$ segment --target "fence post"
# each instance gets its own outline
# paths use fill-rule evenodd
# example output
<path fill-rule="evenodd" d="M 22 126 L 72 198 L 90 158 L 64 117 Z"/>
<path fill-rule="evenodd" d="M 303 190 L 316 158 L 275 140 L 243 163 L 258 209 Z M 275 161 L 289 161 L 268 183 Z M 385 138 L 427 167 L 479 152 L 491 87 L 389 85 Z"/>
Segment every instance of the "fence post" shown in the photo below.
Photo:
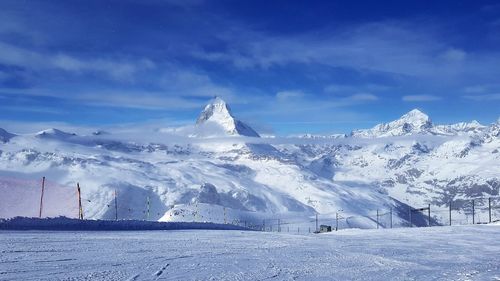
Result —
<path fill-rule="evenodd" d="M 78 201 L 79 205 L 79 219 L 82 220 L 84 219 L 83 215 L 83 211 L 81 199 L 81 190 L 78 182 L 77 184 Z"/>
<path fill-rule="evenodd" d="M 488 205 L 489 219 L 489 223 L 493 222 L 492 221 L 491 212 L 491 197 L 489 197 L 488 200 Z"/>
<path fill-rule="evenodd" d="M 432 205 L 428 204 L 428 226 L 431 227 L 431 221 L 430 206 Z"/>
<path fill-rule="evenodd" d="M 379 211 L 377 208 L 376 219 L 376 228 L 379 229 Z"/>
<path fill-rule="evenodd" d="M 452 223 L 452 201 L 450 201 L 449 204 L 449 224 L 451 227 Z"/>
<path fill-rule="evenodd" d="M 147 196 L 147 212 L 146 219 L 148 222 L 150 215 L 150 198 L 151 197 Z"/>
<path fill-rule="evenodd" d="M 336 212 L 336 228 L 335 228 L 337 232 L 338 230 L 338 212 Z"/>
<path fill-rule="evenodd" d="M 263 220 L 263 231 L 265 232 L 266 231 L 265 220 L 264 218 Z"/>
<path fill-rule="evenodd" d="M 44 191 L 45 177 L 42 177 L 41 195 L 40 199 L 39 214 L 39 218 L 43 217 L 42 216 L 43 202 Z"/>
<path fill-rule="evenodd" d="M 281 232 L 280 219 L 278 219 L 278 230 L 276 231 Z"/>
<path fill-rule="evenodd" d="M 411 206 L 408 207 L 409 217 L 409 224 L 411 228 L 412 226 L 412 217 L 411 210 Z"/>
<path fill-rule="evenodd" d="M 298 235 L 300 232 L 300 228 L 298 226 L 297 231 Z"/>
<path fill-rule="evenodd" d="M 117 192 L 115 188 L 114 194 L 115 208 L 115 220 L 118 220 L 118 215 L 117 208 L 118 210 L 117 205 Z"/>
<path fill-rule="evenodd" d="M 392 206 L 390 209 L 390 227 L 392 230 L 393 226 L 393 218 L 392 215 L 393 217 L 392 210 Z"/>
<path fill-rule="evenodd" d="M 473 198 L 472 203 L 472 224 L 475 224 L 475 201 Z"/>
<path fill-rule="evenodd" d="M 316 213 L 315 225 L 316 227 L 316 233 L 318 230 L 318 214 Z"/>

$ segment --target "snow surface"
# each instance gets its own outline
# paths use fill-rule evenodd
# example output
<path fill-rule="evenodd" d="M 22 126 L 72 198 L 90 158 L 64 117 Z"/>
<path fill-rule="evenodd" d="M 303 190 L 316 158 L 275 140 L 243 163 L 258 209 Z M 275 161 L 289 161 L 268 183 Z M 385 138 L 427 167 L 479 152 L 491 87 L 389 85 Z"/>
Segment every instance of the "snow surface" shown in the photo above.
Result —
<path fill-rule="evenodd" d="M 89 232 L 55 231 L 0 231 L 0 280 L 7 280 L 500 280 L 500 243 L 498 239 L 500 225 L 485 225 L 481 226 L 416 228 L 373 230 L 349 230 L 323 234 L 293 234 L 262 232 L 185 230 L 177 231 Z"/>

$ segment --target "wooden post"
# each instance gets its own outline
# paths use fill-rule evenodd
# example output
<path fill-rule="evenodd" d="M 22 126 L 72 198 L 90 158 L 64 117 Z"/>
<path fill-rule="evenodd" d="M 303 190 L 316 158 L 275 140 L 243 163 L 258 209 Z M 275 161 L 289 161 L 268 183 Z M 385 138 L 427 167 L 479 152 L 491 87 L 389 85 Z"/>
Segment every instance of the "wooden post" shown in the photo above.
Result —
<path fill-rule="evenodd" d="M 492 221 L 491 210 L 491 197 L 489 197 L 488 200 L 488 205 L 489 219 L 489 223 L 493 222 Z"/>
<path fill-rule="evenodd" d="M 452 201 L 450 201 L 449 204 L 449 224 L 451 227 L 452 223 Z"/>
<path fill-rule="evenodd" d="M 377 223 L 376 228 L 379 229 L 379 211 L 377 208 L 376 219 L 376 225 Z"/>
<path fill-rule="evenodd" d="M 393 226 L 393 218 L 392 215 L 393 217 L 392 210 L 392 206 L 390 209 L 390 227 L 392 230 Z"/>
<path fill-rule="evenodd" d="M 318 215 L 316 212 L 316 217 L 315 221 L 316 227 L 316 233 L 318 230 Z"/>
<path fill-rule="evenodd" d="M 264 218 L 263 223 L 263 231 L 265 232 L 266 231 L 265 220 Z"/>
<path fill-rule="evenodd" d="M 223 207 L 224 217 L 224 224 L 227 224 L 226 211 L 226 207 Z"/>
<path fill-rule="evenodd" d="M 151 197 L 147 196 L 147 213 L 146 220 L 149 220 L 150 214 L 150 198 Z"/>
<path fill-rule="evenodd" d="M 473 198 L 472 203 L 472 224 L 475 224 L 475 201 Z"/>
<path fill-rule="evenodd" d="M 336 228 L 335 228 L 337 232 L 338 230 L 338 212 L 336 212 Z"/>
<path fill-rule="evenodd" d="M 78 216 L 80 220 L 83 220 L 84 218 L 83 214 L 83 210 L 81 198 L 81 190 L 78 182 L 77 184 L 78 201 L 79 207 L 79 216 Z"/>
<path fill-rule="evenodd" d="M 117 192 L 115 188 L 114 193 L 115 209 L 115 220 L 118 220 L 118 215 L 117 200 Z"/>
<path fill-rule="evenodd" d="M 40 199 L 39 214 L 39 218 L 43 217 L 42 216 L 43 202 L 44 191 L 45 177 L 42 178 L 41 195 Z"/>
<path fill-rule="evenodd" d="M 431 227 L 431 221 L 430 206 L 432 205 L 428 204 L 428 226 Z"/>
<path fill-rule="evenodd" d="M 408 209 L 409 215 L 409 224 L 411 228 L 412 226 L 412 216 L 411 211 L 412 213 L 411 207 L 410 205 Z"/>
<path fill-rule="evenodd" d="M 280 218 L 279 220 L 278 218 L 278 227 L 277 231 L 280 232 L 281 232 Z"/>

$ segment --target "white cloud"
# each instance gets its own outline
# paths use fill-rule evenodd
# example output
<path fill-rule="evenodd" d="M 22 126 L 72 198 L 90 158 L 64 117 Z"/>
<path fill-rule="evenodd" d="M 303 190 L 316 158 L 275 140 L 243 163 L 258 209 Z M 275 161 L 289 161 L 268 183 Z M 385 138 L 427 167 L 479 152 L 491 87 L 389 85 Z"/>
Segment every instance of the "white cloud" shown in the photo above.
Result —
<path fill-rule="evenodd" d="M 466 58 L 466 52 L 462 50 L 454 48 L 449 48 L 451 49 L 446 50 L 442 55 L 443 58 L 451 62 L 457 62 L 464 61 Z"/>
<path fill-rule="evenodd" d="M 464 98 L 476 101 L 491 101 L 496 100 L 494 101 L 500 100 L 500 93 L 496 93 L 497 94 L 474 95 L 467 95 L 463 96 Z"/>
<path fill-rule="evenodd" d="M 291 99 L 302 98 L 304 95 L 305 94 L 301 91 L 295 91 L 291 90 L 293 91 L 281 91 L 276 93 L 276 98 L 280 101 L 286 101 Z"/>
<path fill-rule="evenodd" d="M 442 98 L 438 96 L 432 95 L 406 95 L 402 97 L 402 100 L 406 102 L 427 102 L 441 100 Z"/>
<path fill-rule="evenodd" d="M 378 100 L 378 97 L 372 94 L 368 93 L 358 93 L 347 97 L 346 100 L 357 101 L 374 101 Z"/>
<path fill-rule="evenodd" d="M 483 85 L 477 85 L 475 86 L 470 86 L 465 88 L 464 91 L 466 93 L 474 94 L 479 93 L 484 93 L 487 89 L 487 87 Z"/>
<path fill-rule="evenodd" d="M 231 88 L 220 85 L 216 83 L 206 74 L 197 72 L 190 70 L 176 68 L 175 66 L 170 66 L 168 71 L 160 78 L 159 83 L 160 87 L 169 95 L 187 96 L 212 97 L 216 95 L 221 97 L 228 101 L 232 101 L 234 98 L 234 92 Z"/>
<path fill-rule="evenodd" d="M 416 76 L 430 81 L 441 82 L 445 79 L 457 83 L 473 77 L 480 77 L 484 79 L 496 79 L 494 73 L 500 73 L 500 52 L 466 52 L 447 43 L 438 27 L 416 22 L 401 22 L 393 21 L 366 24 L 333 29 L 327 28 L 313 32 L 282 36 L 271 35 L 237 26 L 220 34 L 217 38 L 227 43 L 227 48 L 222 52 L 204 50 L 201 46 L 190 53 L 194 56 L 203 60 L 231 63 L 238 68 L 269 68 L 273 66 L 281 66 L 292 63 L 320 65 L 351 68 L 360 71 L 375 71 L 393 75 Z"/>
<path fill-rule="evenodd" d="M 131 61 L 114 60 L 101 58 L 78 58 L 65 54 L 48 54 L 37 52 L 27 49 L 18 47 L 0 42 L 0 63 L 8 65 L 13 65 L 27 68 L 31 70 L 43 70 L 52 69 L 76 73 L 81 72 L 96 72 L 105 74 L 112 79 L 121 80 L 128 80 L 133 79 L 134 74 L 139 71 L 151 69 L 155 66 L 153 62 L 146 59 L 142 59 Z"/>

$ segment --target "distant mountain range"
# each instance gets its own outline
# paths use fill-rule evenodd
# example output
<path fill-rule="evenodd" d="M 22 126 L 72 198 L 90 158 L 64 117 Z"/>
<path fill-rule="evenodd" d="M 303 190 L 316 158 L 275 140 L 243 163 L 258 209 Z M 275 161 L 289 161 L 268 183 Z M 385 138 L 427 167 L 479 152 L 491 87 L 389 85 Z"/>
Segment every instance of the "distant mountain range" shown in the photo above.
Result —
<path fill-rule="evenodd" d="M 221 98 L 214 98 L 204 109 L 193 127 L 188 130 L 167 131 L 166 135 L 171 133 L 182 136 L 181 140 L 167 141 L 134 142 L 121 138 L 113 132 L 98 131 L 89 135 L 82 135 L 51 129 L 32 134 L 12 134 L 0 128 L 0 192 L 9 193 L 8 197 L 0 197 L 0 218 L 18 215 L 36 216 L 38 188 L 32 181 L 45 175 L 59 191 L 47 195 L 53 204 L 46 206 L 48 214 L 67 213 L 77 215 L 74 187 L 78 181 L 82 185 L 86 218 L 114 218 L 114 193 L 116 189 L 119 205 L 117 209 L 120 217 L 141 219 L 146 217 L 146 202 L 150 202 L 150 220 L 202 220 L 218 222 L 241 219 L 259 221 L 271 217 L 288 217 L 308 219 L 318 213 L 331 218 L 338 211 L 360 218 L 349 222 L 353 227 L 374 227 L 373 219 L 366 217 L 377 209 L 395 208 L 396 220 L 404 222 L 407 206 L 419 207 L 428 204 L 446 207 L 449 201 L 499 195 L 500 183 L 500 121 L 484 126 L 475 121 L 450 125 L 435 125 L 427 115 L 418 110 L 412 110 L 395 121 L 377 125 L 371 129 L 357 130 L 347 135 L 305 135 L 287 138 L 282 142 L 278 139 L 260 138 L 259 134 L 248 125 L 236 119 L 227 104 Z"/>

